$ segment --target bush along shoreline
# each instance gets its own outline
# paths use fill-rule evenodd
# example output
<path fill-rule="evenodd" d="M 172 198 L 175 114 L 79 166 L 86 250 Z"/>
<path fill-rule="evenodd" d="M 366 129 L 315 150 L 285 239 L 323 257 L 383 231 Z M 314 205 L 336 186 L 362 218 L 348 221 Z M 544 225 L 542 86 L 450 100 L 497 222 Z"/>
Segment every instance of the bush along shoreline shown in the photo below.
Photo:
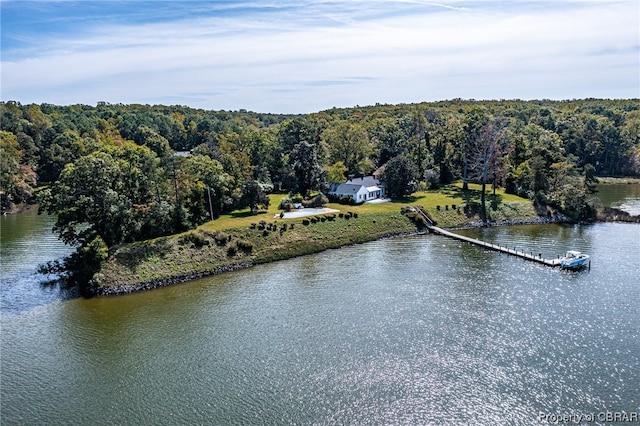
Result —
<path fill-rule="evenodd" d="M 296 219 L 262 221 L 242 227 L 213 232 L 201 228 L 181 234 L 130 244 L 116 248 L 91 281 L 86 293 L 90 296 L 114 296 L 148 290 L 251 267 L 258 264 L 271 262 L 386 238 L 419 234 L 426 232 L 425 223 L 405 210 L 381 212 L 327 214 Z M 497 211 L 493 212 L 494 220 L 487 224 L 477 221 L 477 216 L 468 217 L 459 209 L 425 209 L 426 213 L 440 226 L 450 229 L 463 229 L 484 226 L 499 226 L 529 224 L 542 224 L 567 221 L 567 217 L 561 215 L 539 216 L 533 207 L 524 203 L 515 203 L 505 210 L 514 212 L 511 217 Z"/>
<path fill-rule="evenodd" d="M 258 264 L 271 262 L 395 236 L 414 234 L 421 230 L 398 211 L 365 214 L 325 215 L 300 219 L 265 221 L 240 228 L 232 228 L 214 232 L 199 229 L 181 234 L 125 245 L 115 249 L 90 282 L 86 292 L 89 296 L 110 296 L 157 288 L 245 268 Z"/>

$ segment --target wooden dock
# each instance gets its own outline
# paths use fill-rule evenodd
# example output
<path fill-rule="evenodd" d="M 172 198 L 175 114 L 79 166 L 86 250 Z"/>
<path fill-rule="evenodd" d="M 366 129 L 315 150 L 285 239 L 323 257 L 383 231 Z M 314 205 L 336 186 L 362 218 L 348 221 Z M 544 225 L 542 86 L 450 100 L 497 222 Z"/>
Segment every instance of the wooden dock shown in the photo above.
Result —
<path fill-rule="evenodd" d="M 533 261 L 548 266 L 555 267 L 560 266 L 560 259 L 545 259 L 540 255 L 536 256 L 533 252 L 528 253 L 514 249 L 486 242 L 447 231 L 434 225 L 427 215 L 418 207 L 414 208 L 424 217 L 428 224 L 427 227 L 430 231 L 445 236 L 479 246 L 489 250 L 500 252 L 522 258 L 526 260 Z"/>

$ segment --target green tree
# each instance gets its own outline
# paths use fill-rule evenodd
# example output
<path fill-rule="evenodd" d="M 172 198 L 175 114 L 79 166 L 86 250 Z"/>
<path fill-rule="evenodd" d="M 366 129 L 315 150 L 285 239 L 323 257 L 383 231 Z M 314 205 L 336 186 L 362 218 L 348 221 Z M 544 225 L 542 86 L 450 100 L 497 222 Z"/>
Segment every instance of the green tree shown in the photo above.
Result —
<path fill-rule="evenodd" d="M 329 166 L 325 166 L 325 170 L 327 173 L 327 181 L 333 183 L 340 183 L 344 182 L 347 176 L 348 169 L 341 160 Z"/>
<path fill-rule="evenodd" d="M 98 236 L 109 246 L 124 242 L 128 236 L 134 233 L 133 204 L 127 196 L 123 188 L 120 174 L 123 170 L 112 156 L 104 152 L 99 152 L 79 159 L 65 166 L 58 180 L 49 191 L 44 193 L 40 208 L 45 212 L 58 215 L 54 228 L 65 243 L 82 246 Z"/>
<path fill-rule="evenodd" d="M 588 194 L 593 194 L 597 193 L 597 186 L 599 181 L 595 174 L 595 167 L 589 163 L 584 166 L 584 183 L 585 189 Z"/>
<path fill-rule="evenodd" d="M 298 117 L 287 121 L 281 125 L 278 136 L 279 143 L 285 152 L 292 152 L 298 144 L 304 141 L 312 144 L 316 144 L 320 142 L 320 137 L 321 131 L 316 124 L 311 119 L 307 118 Z"/>
<path fill-rule="evenodd" d="M 70 163 L 86 154 L 86 150 L 82 139 L 76 131 L 72 130 L 66 130 L 61 133 L 56 134 L 49 146 L 46 147 L 43 154 L 42 165 L 39 169 L 39 173 L 43 181 L 50 182 L 55 181 L 66 164 Z"/>
<path fill-rule="evenodd" d="M 144 125 L 139 127 L 135 133 L 134 138 L 135 142 L 139 144 L 147 147 L 157 155 L 161 159 L 167 159 L 171 154 L 171 149 L 168 140 L 149 127 Z"/>
<path fill-rule="evenodd" d="M 413 161 L 402 155 L 389 159 L 380 180 L 385 184 L 386 192 L 391 198 L 402 198 L 414 193 L 418 186 L 418 171 Z"/>
<path fill-rule="evenodd" d="M 15 185 L 14 176 L 19 170 L 19 166 L 22 156 L 17 139 L 12 133 L 5 131 L 0 131 L 0 190 L 10 192 Z"/>
<path fill-rule="evenodd" d="M 323 189 L 326 180 L 325 175 L 326 173 L 319 164 L 316 152 L 315 145 L 304 141 L 297 144 L 292 151 L 290 159 L 290 163 L 295 175 L 295 181 L 293 191 L 299 193 L 306 198 L 311 190 Z"/>
<path fill-rule="evenodd" d="M 404 137 L 401 129 L 396 120 L 389 118 L 377 119 L 370 124 L 368 132 L 371 136 L 371 140 L 377 150 L 377 165 L 381 166 L 394 157 L 403 154 L 407 155 L 408 148 L 404 141 Z"/>
<path fill-rule="evenodd" d="M 223 165 L 218 161 L 203 155 L 191 155 L 186 157 L 180 166 L 181 171 L 180 178 L 180 191 L 186 207 L 190 213 L 190 220 L 193 225 L 199 224 L 209 216 L 212 208 L 214 217 L 228 210 L 232 209 L 240 195 L 235 193 L 236 186 L 234 178 L 225 172 Z"/>
<path fill-rule="evenodd" d="M 243 183 L 242 188 L 242 196 L 240 200 L 240 207 L 249 206 L 251 213 L 254 213 L 257 208 L 268 209 L 270 202 L 268 195 L 264 192 L 259 182 L 254 180 L 248 180 Z"/>
<path fill-rule="evenodd" d="M 96 237 L 100 237 L 109 247 L 124 242 L 151 237 L 154 235 L 141 235 L 140 231 L 143 227 L 147 211 L 152 204 L 157 202 L 160 190 L 167 186 L 158 180 L 163 180 L 158 158 L 148 148 L 125 142 L 124 146 L 110 148 L 109 152 L 100 151 L 81 157 L 72 163 L 67 164 L 58 179 L 49 190 L 44 191 L 40 207 L 41 211 L 57 215 L 54 229 L 65 243 L 83 246 Z"/>
<path fill-rule="evenodd" d="M 4 212 L 13 208 L 14 205 L 19 203 L 30 202 L 34 200 L 34 188 L 36 184 L 36 175 L 31 167 L 22 163 L 23 157 L 23 153 L 14 134 L 6 131 L 0 131 L 0 211 Z"/>
<path fill-rule="evenodd" d="M 370 160 L 374 153 L 374 148 L 364 127 L 360 124 L 354 124 L 347 121 L 339 121 L 331 124 L 322 134 L 322 140 L 328 147 L 330 153 L 329 157 L 329 161 L 334 164 L 340 161 L 345 166 L 350 174 L 367 174 L 371 172 L 373 167 L 373 162 Z"/>

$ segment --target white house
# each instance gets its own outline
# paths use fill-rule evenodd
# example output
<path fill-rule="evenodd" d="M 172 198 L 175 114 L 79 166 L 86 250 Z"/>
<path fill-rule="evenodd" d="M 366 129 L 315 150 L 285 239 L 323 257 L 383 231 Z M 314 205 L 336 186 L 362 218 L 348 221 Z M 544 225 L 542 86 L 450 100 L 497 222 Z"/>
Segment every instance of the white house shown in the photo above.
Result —
<path fill-rule="evenodd" d="M 384 197 L 385 195 L 385 187 L 380 181 L 373 176 L 368 176 L 364 177 L 348 179 L 345 183 L 332 183 L 327 195 L 331 195 L 339 197 L 346 196 L 351 197 L 355 203 L 360 203 Z"/>

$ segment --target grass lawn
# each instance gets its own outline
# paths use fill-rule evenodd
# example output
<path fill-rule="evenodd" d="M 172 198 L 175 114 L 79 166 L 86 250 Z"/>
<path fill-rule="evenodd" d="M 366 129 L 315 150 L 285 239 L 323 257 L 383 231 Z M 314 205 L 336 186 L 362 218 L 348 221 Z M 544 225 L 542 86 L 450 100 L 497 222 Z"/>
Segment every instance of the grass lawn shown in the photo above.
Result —
<path fill-rule="evenodd" d="M 417 192 L 405 199 L 401 199 L 379 204 L 365 204 L 354 206 L 349 206 L 330 202 L 326 207 L 346 212 L 350 211 L 360 214 L 390 212 L 399 212 L 402 206 L 411 205 L 420 205 L 430 211 L 443 226 L 458 226 L 466 219 L 461 213 L 449 215 L 445 214 L 444 207 L 454 204 L 460 206 L 466 203 L 480 203 L 481 185 L 477 184 L 469 184 L 469 191 L 463 191 L 461 181 L 435 190 Z M 214 221 L 203 224 L 198 229 L 205 231 L 215 231 L 248 226 L 252 223 L 256 223 L 262 220 L 269 222 L 274 221 L 274 216 L 280 213 L 278 206 L 283 198 L 287 197 L 287 194 L 270 194 L 270 208 L 266 211 L 262 210 L 252 214 L 248 208 L 222 215 Z M 492 194 L 490 186 L 487 186 L 487 205 L 496 207 L 503 203 L 531 203 L 530 200 L 511 194 L 506 194 L 502 188 L 498 189 L 495 198 Z M 441 206 L 442 212 L 437 211 L 436 206 Z M 276 220 L 292 221 L 296 219 L 278 219 Z"/>
<path fill-rule="evenodd" d="M 270 194 L 271 203 L 268 210 L 252 213 L 247 209 L 236 211 L 204 224 L 196 229 L 183 233 L 125 245 L 114 252 L 95 278 L 97 284 L 109 287 L 116 287 L 197 275 L 207 275 L 219 268 L 243 262 L 264 263 L 378 239 L 387 236 L 416 232 L 417 226 L 399 211 L 403 205 L 422 205 L 442 227 L 459 227 L 478 220 L 476 215 L 465 215 L 462 208 L 452 209 L 452 205 L 460 206 L 479 202 L 480 194 L 479 185 L 470 185 L 469 191 L 462 191 L 461 184 L 454 184 L 432 191 L 418 192 L 405 199 L 379 204 L 365 204 L 357 206 L 349 206 L 331 203 L 326 206 L 340 211 L 358 213 L 352 217 L 341 218 L 339 214 L 333 215 L 319 215 L 314 218 L 300 218 L 282 219 L 273 217 L 279 214 L 278 205 L 285 194 Z M 531 201 L 498 191 L 495 197 L 491 195 L 487 197 L 488 214 L 491 220 L 504 220 L 537 217 Z M 270 224 L 269 229 L 250 225 L 263 220 Z"/>

